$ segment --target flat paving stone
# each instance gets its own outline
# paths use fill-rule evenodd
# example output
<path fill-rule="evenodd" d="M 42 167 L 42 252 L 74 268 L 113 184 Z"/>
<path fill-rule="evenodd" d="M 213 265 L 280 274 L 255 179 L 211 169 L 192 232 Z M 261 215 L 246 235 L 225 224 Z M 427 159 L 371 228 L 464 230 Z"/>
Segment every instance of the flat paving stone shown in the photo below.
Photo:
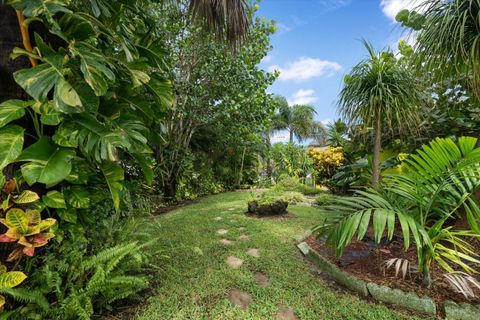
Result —
<path fill-rule="evenodd" d="M 280 306 L 277 313 L 276 314 L 276 318 L 279 320 L 299 320 L 299 319 L 295 314 L 293 310 L 285 306 Z"/>
<path fill-rule="evenodd" d="M 247 250 L 247 254 L 255 258 L 259 258 L 260 257 L 260 253 L 258 249 L 252 248 L 251 248 Z"/>
<path fill-rule="evenodd" d="M 228 211 L 234 211 L 236 209 L 234 208 L 229 208 Z"/>
<path fill-rule="evenodd" d="M 225 245 L 231 245 L 233 242 L 227 239 L 221 239 L 220 242 Z"/>
<path fill-rule="evenodd" d="M 241 227 L 237 228 L 238 231 L 242 231 L 245 230 L 245 227 Z"/>
<path fill-rule="evenodd" d="M 224 229 L 220 229 L 215 232 L 220 235 L 224 235 L 228 233 L 228 230 Z"/>
<path fill-rule="evenodd" d="M 215 217 L 214 220 L 216 221 L 220 221 L 224 218 L 220 217 Z"/>
<path fill-rule="evenodd" d="M 238 306 L 244 310 L 246 310 L 249 304 L 253 302 L 251 295 L 238 289 L 232 289 L 228 294 L 228 298 L 233 304 Z"/>
<path fill-rule="evenodd" d="M 256 272 L 254 276 L 256 282 L 258 286 L 263 288 L 268 286 L 269 284 L 269 278 L 264 274 L 260 272 Z"/>
<path fill-rule="evenodd" d="M 243 241 L 247 241 L 250 240 L 250 236 L 246 235 L 241 235 L 240 237 L 239 235 L 239 240 Z"/>
<path fill-rule="evenodd" d="M 239 268 L 243 263 L 245 261 L 241 259 L 234 256 L 229 256 L 226 260 L 227 265 L 232 268 L 235 269 Z"/>

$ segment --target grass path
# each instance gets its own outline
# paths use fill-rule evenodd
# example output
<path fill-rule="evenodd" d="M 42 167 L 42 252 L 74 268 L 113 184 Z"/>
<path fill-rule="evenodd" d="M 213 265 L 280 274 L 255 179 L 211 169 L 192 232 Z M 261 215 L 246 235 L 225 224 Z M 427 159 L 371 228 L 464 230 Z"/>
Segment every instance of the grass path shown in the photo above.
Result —
<path fill-rule="evenodd" d="M 299 319 L 389 319 L 413 319 L 408 314 L 390 310 L 385 306 L 372 304 L 353 295 L 338 292 L 324 284 L 322 280 L 314 275 L 295 248 L 293 237 L 303 233 L 319 221 L 319 212 L 313 208 L 293 205 L 289 210 L 297 216 L 287 220 L 263 220 L 246 217 L 243 213 L 248 193 L 236 192 L 223 194 L 205 198 L 199 203 L 180 209 L 159 217 L 163 232 L 160 245 L 166 249 L 165 254 L 170 258 L 157 262 L 165 269 L 161 274 L 159 289 L 146 302 L 145 306 L 136 315 L 136 320 L 199 319 L 275 319 L 279 307 L 284 306 L 294 310 Z M 232 304 L 226 297 L 233 288 L 249 293 L 253 300 L 246 310 Z M 267 275 L 270 281 L 268 286 L 262 288 L 255 283 L 254 275 L 257 271 Z M 229 268 L 225 262 L 230 255 L 245 260 L 238 269 Z M 255 258 L 246 253 L 249 248 L 259 248 L 260 258 Z M 241 241 L 237 238 L 242 235 L 249 235 L 251 240 Z M 220 244 L 221 238 L 233 241 L 231 245 Z M 229 231 L 224 235 L 220 235 L 215 232 L 220 229 Z"/>

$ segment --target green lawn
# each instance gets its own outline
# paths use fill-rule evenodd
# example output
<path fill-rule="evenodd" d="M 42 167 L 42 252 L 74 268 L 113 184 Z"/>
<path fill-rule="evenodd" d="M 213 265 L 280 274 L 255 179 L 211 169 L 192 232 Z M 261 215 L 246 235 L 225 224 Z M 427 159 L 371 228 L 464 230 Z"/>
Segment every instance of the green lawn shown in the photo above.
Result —
<path fill-rule="evenodd" d="M 205 198 L 201 202 L 158 217 L 162 225 L 161 245 L 170 259 L 158 261 L 164 269 L 160 276 L 160 285 L 157 290 L 146 302 L 145 306 L 137 312 L 136 319 L 140 320 L 189 319 L 275 319 L 279 304 L 292 308 L 300 319 L 413 319 L 408 314 L 390 310 L 387 306 L 373 304 L 352 295 L 339 292 L 327 286 L 320 278 L 315 276 L 294 246 L 294 236 L 301 234 L 319 221 L 320 216 L 316 209 L 302 206 L 292 206 L 289 210 L 297 216 L 287 220 L 263 220 L 247 217 L 243 214 L 248 193 L 244 192 L 222 194 Z M 250 294 L 254 299 L 246 311 L 230 303 L 226 294 L 233 288 L 237 288 Z M 270 285 L 262 289 L 254 282 L 254 272 L 264 272 L 270 279 Z M 246 261 L 239 269 L 230 269 L 225 262 L 226 258 L 233 255 Z M 260 258 L 249 257 L 245 252 L 250 248 L 260 249 Z M 226 246 L 219 243 L 222 237 L 235 241 L 232 245 Z M 236 238 L 243 234 L 248 235 L 252 238 L 248 241 L 240 241 Z M 217 229 L 228 229 L 226 236 L 216 234 Z M 214 217 L 222 217 L 222 221 L 215 221 Z M 244 231 L 238 231 L 238 227 L 244 227 Z"/>

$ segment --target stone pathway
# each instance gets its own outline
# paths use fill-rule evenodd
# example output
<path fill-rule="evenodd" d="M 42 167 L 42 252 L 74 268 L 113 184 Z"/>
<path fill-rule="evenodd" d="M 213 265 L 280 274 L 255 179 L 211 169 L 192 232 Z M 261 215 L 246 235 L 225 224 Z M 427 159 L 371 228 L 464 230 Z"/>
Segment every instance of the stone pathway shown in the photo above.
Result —
<path fill-rule="evenodd" d="M 227 265 L 232 268 L 235 269 L 239 268 L 243 263 L 245 261 L 241 259 L 234 256 L 229 256 L 226 260 Z"/>
<path fill-rule="evenodd" d="M 250 240 L 250 236 L 246 235 L 241 235 L 240 237 L 239 235 L 239 240 L 243 241 L 247 241 Z"/>
<path fill-rule="evenodd" d="M 295 314 L 293 310 L 289 308 L 284 306 L 280 306 L 276 315 L 276 318 L 279 320 L 299 320 L 299 319 Z"/>
<path fill-rule="evenodd" d="M 254 274 L 255 281 L 259 287 L 264 288 L 268 286 L 269 284 L 269 278 L 264 274 L 260 272 L 258 272 Z"/>
<path fill-rule="evenodd" d="M 231 245 L 233 242 L 227 239 L 221 239 L 220 242 L 221 243 L 225 245 Z"/>
<path fill-rule="evenodd" d="M 244 310 L 246 310 L 249 304 L 253 302 L 252 296 L 247 293 L 236 289 L 232 289 L 228 294 L 228 298 L 233 304 L 238 306 Z"/>
<path fill-rule="evenodd" d="M 253 301 L 252 296 L 248 293 L 235 288 L 228 291 L 228 301 L 244 310 L 246 310 Z M 294 310 L 283 305 L 280 305 L 276 314 L 275 315 L 276 319 L 281 320 L 299 320 L 294 311 Z M 269 287 L 270 281 L 267 275 L 261 272 L 255 272 L 254 277 L 255 283 L 261 288 Z M 225 261 L 228 266 L 233 269 L 239 269 L 245 261 L 235 256 L 229 256 Z M 246 252 L 247 255 L 253 258 L 257 259 L 261 257 L 260 250 L 256 248 L 249 248 Z M 237 239 L 241 241 L 250 241 L 250 236 L 246 234 L 242 234 Z M 227 239 L 218 240 L 221 244 L 229 246 L 235 242 Z M 228 233 L 228 230 L 224 229 L 220 229 L 216 231 L 217 234 L 224 235 Z M 237 231 L 243 231 L 247 229 L 244 227 L 238 227 Z M 215 217 L 214 221 L 221 221 L 222 217 Z M 229 219 L 230 223 L 236 223 L 236 219 Z M 231 208 L 227 211 L 232 211 L 236 209 Z"/>
<path fill-rule="evenodd" d="M 261 257 L 260 256 L 260 253 L 258 249 L 253 248 L 249 248 L 251 249 L 248 249 L 247 254 L 252 257 L 257 258 Z"/>

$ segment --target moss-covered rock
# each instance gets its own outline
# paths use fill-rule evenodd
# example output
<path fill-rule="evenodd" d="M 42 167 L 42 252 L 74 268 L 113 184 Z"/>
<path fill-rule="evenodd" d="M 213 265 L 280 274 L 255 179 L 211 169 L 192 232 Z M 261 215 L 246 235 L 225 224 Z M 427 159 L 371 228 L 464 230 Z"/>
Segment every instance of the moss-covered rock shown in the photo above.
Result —
<path fill-rule="evenodd" d="M 248 202 L 248 214 L 255 214 L 261 216 L 283 215 L 287 213 L 288 202 L 281 200 L 273 200 L 270 202 L 261 202 L 257 200 Z"/>

